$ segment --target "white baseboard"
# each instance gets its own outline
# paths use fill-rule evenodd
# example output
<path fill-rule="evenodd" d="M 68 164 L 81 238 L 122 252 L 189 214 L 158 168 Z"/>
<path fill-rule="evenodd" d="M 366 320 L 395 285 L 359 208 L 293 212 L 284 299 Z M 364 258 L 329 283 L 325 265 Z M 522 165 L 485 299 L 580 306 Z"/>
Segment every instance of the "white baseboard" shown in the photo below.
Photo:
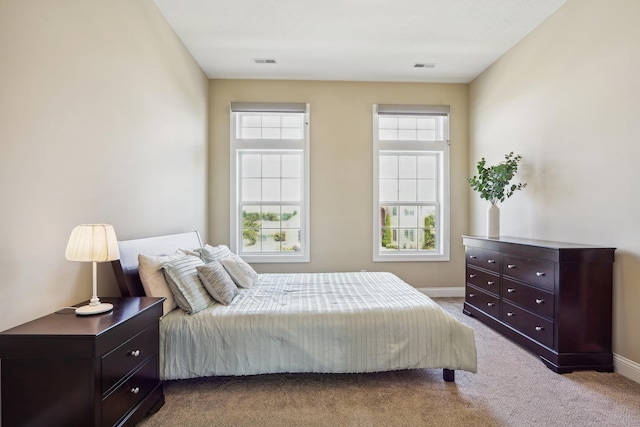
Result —
<path fill-rule="evenodd" d="M 640 384 L 640 364 L 639 364 L 621 356 L 615 354 L 613 355 L 614 367 L 614 371 Z"/>
<path fill-rule="evenodd" d="M 440 297 L 465 297 L 465 287 L 437 287 L 435 288 L 418 288 L 417 290 L 427 295 L 427 296 L 435 298 Z"/>

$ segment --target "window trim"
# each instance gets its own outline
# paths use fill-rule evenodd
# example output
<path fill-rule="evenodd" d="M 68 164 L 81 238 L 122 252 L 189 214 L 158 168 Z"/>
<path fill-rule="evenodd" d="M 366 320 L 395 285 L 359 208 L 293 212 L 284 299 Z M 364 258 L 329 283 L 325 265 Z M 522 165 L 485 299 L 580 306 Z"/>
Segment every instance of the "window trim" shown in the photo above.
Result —
<path fill-rule="evenodd" d="M 229 107 L 230 145 L 230 249 L 241 256 L 246 261 L 252 263 L 310 263 L 310 138 L 309 125 L 310 105 L 303 103 L 268 103 L 232 102 Z M 238 173 L 241 169 L 238 163 L 241 159 L 239 151 L 252 151 L 261 152 L 272 152 L 277 153 L 290 150 L 302 152 L 303 162 L 301 208 L 303 212 L 300 219 L 300 252 L 266 253 L 241 252 L 241 241 L 242 231 L 240 225 L 242 218 L 241 206 L 239 198 Z M 304 135 L 302 140 L 266 140 L 238 139 L 236 133 L 236 125 L 238 114 L 244 112 L 269 113 L 273 112 L 288 113 L 304 113 Z"/>
<path fill-rule="evenodd" d="M 450 107 L 446 106 L 373 104 L 373 225 L 372 229 L 373 251 L 373 262 L 450 261 L 450 255 L 450 153 Z M 438 253 L 420 252 L 381 252 L 380 247 L 380 230 L 381 218 L 379 165 L 381 153 L 388 152 L 430 152 L 441 152 L 441 166 L 438 174 L 440 198 L 440 205 L 436 212 L 436 222 L 440 222 L 440 227 L 437 227 L 436 237 L 441 249 Z M 379 115 L 446 116 L 443 141 L 380 141 L 379 136 Z"/>

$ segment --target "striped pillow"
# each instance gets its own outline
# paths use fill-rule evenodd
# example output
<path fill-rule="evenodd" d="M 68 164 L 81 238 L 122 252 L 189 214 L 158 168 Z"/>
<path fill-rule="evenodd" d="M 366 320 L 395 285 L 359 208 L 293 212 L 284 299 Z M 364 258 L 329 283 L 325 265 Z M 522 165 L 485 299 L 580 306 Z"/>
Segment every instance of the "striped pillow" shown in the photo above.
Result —
<path fill-rule="evenodd" d="M 245 261 L 238 255 L 231 253 L 228 257 L 224 258 L 220 261 L 224 268 L 235 283 L 242 288 L 248 288 L 254 285 L 260 275 Z"/>
<path fill-rule="evenodd" d="M 226 245 L 219 245 L 214 247 L 208 244 L 207 244 L 202 248 L 197 249 L 194 251 L 198 252 L 201 258 L 205 263 L 209 263 L 215 261 L 219 261 L 227 257 L 232 254 L 232 253 Z"/>
<path fill-rule="evenodd" d="M 198 276 L 197 267 L 205 264 L 200 258 L 192 256 L 186 256 L 181 258 L 167 262 L 162 265 L 169 286 L 174 295 L 177 305 L 188 313 L 193 314 L 206 308 L 215 303 L 215 302 L 204 287 Z"/>
<path fill-rule="evenodd" d="M 229 305 L 238 293 L 238 288 L 219 261 L 215 261 L 202 266 L 198 266 L 197 269 L 198 274 L 204 286 L 212 297 L 218 302 L 224 305 Z"/>

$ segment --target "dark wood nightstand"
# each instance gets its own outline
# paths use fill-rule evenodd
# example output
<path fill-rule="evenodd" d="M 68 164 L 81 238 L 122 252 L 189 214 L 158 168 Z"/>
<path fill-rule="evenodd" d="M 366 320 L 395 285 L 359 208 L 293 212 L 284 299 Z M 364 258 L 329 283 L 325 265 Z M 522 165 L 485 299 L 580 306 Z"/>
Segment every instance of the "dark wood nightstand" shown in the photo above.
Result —
<path fill-rule="evenodd" d="M 131 426 L 139 422 L 146 414 L 156 412 L 164 403 L 163 385 L 159 378 L 159 319 L 162 314 L 162 298 L 131 297 L 127 298 L 100 298 L 105 302 L 114 304 L 112 312 L 91 316 L 79 316 L 72 312 L 68 314 L 51 314 L 0 333 L 1 424 L 5 427 L 20 426 Z"/>

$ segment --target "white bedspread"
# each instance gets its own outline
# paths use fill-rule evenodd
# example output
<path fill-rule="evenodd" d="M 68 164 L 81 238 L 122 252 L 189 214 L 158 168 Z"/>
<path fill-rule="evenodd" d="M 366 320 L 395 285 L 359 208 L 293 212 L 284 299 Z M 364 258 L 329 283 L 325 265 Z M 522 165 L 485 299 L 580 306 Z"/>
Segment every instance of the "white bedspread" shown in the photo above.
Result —
<path fill-rule="evenodd" d="M 255 374 L 295 372 L 340 373 L 370 372 L 418 368 L 444 368 L 476 372 L 477 364 L 473 330 L 455 319 L 429 298 L 391 273 L 364 273 L 262 274 L 254 287 L 241 290 L 230 306 L 216 305 L 191 316 L 178 308 L 162 318 L 160 324 L 160 375 L 162 379 L 181 379 L 205 376 L 249 375 Z"/>

